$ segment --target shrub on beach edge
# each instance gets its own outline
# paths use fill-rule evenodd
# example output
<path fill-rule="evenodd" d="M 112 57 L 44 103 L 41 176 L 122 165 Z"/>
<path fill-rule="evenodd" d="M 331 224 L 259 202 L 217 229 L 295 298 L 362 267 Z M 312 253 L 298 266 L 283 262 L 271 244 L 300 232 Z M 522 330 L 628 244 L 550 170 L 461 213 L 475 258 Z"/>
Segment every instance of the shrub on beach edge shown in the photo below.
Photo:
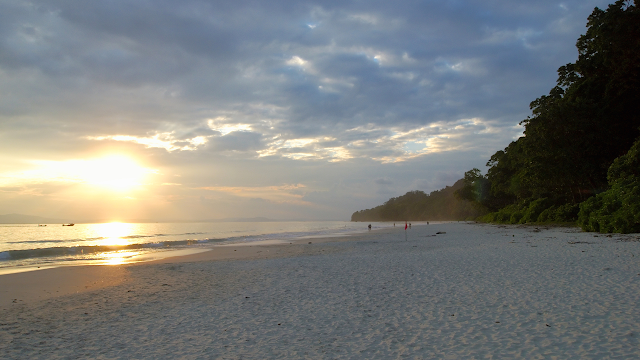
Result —
<path fill-rule="evenodd" d="M 584 230 L 605 233 L 635 233 L 640 232 L 640 141 L 638 139 L 626 154 L 616 159 L 608 170 L 608 181 L 610 185 L 610 189 L 591 198 L 581 204 L 578 216 L 578 225 Z"/>

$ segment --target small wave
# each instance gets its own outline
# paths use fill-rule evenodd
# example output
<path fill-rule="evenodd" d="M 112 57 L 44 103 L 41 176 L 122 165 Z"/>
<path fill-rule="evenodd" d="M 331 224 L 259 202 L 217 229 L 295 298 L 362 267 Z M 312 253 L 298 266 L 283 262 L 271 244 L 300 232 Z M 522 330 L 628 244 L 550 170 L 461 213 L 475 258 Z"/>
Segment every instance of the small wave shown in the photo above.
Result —
<path fill-rule="evenodd" d="M 161 235 L 129 235 L 127 236 L 122 236 L 118 238 L 123 239 L 132 239 L 145 238 L 159 236 L 163 236 Z"/>
<path fill-rule="evenodd" d="M 153 249 L 179 247 L 199 245 L 219 241 L 223 241 L 223 239 L 207 239 L 203 240 L 185 240 L 169 241 L 150 243 L 144 243 L 121 245 L 106 245 L 84 246 L 56 247 L 22 250 L 12 250 L 0 252 L 0 261 L 5 260 L 21 260 L 34 258 L 55 257 L 75 256 L 117 251 L 128 250 Z"/>
<path fill-rule="evenodd" d="M 28 240 L 26 241 L 14 241 L 4 242 L 7 244 L 14 244 L 33 243 L 62 243 L 69 242 L 69 240 Z"/>
<path fill-rule="evenodd" d="M 152 237 L 159 237 L 174 236 L 195 235 L 206 234 L 202 232 L 188 232 L 190 233 L 169 234 L 162 234 L 164 233 L 149 235 L 130 235 L 121 237 L 119 238 L 126 239 L 147 238 Z"/>

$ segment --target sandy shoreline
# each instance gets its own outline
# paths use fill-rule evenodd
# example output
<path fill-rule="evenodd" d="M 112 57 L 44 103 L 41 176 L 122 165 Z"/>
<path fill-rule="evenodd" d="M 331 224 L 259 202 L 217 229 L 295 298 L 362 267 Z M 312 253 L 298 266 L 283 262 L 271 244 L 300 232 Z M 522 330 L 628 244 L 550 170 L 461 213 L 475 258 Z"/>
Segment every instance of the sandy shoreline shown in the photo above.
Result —
<path fill-rule="evenodd" d="M 406 233 L 400 227 L 343 238 L 307 239 L 291 244 L 260 246 L 229 246 L 215 251 L 126 266 L 72 267 L 0 276 L 0 357 L 5 358 L 259 358 L 576 358 L 640 358 L 640 244 L 637 234 L 606 236 L 580 232 L 573 228 L 504 227 L 456 223 L 414 227 Z M 27 283 L 33 288 L 29 293 L 23 289 Z"/>
<path fill-rule="evenodd" d="M 353 235 L 283 241 L 266 241 L 225 245 L 215 247 L 211 250 L 187 255 L 169 256 L 156 260 L 117 265 L 96 265 L 66 266 L 6 274 L 0 274 L 0 309 L 4 306 L 15 303 L 30 303 L 66 295 L 95 290 L 104 287 L 117 285 L 124 280 L 130 266 L 142 266 L 158 264 L 210 261 L 235 260 L 248 260 L 295 256 L 304 253 L 314 253 L 296 246 L 286 245 L 307 245 L 313 242 L 317 243 L 354 241 L 369 234 L 353 234 Z M 383 233 L 391 231 L 387 229 L 376 230 Z"/>

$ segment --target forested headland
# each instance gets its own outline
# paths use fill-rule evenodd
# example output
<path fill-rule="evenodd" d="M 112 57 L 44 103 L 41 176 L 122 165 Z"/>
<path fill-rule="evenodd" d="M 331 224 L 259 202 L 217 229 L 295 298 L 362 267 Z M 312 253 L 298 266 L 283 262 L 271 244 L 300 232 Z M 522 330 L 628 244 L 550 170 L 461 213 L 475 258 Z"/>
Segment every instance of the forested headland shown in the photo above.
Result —
<path fill-rule="evenodd" d="M 549 92 L 530 103 L 532 115 L 522 121 L 524 135 L 490 157 L 486 165 L 488 169 L 484 175 L 478 168 L 466 172 L 460 188 L 454 191 L 458 199 L 467 201 L 486 214 L 480 217 L 481 221 L 506 223 L 565 222 L 576 223 L 587 231 L 610 232 L 640 232 L 640 16 L 635 1 L 618 0 L 604 11 L 596 7 L 588 19 L 586 33 L 577 40 L 578 59 L 559 68 L 557 83 Z M 392 199 L 383 206 L 363 211 L 375 214 L 375 209 L 388 207 Z M 411 211 L 422 214 L 423 210 L 413 207 Z M 395 210 L 399 213 L 410 214 L 406 211 Z M 379 220 L 390 220 L 383 216 Z"/>
<path fill-rule="evenodd" d="M 486 221 L 508 223 L 549 222 L 577 222 L 584 230 L 606 232 L 640 232 L 640 146 L 638 138 L 640 133 L 640 14 L 634 1 L 617 1 L 605 10 L 596 8 L 588 18 L 587 32 L 577 40 L 578 60 L 558 68 L 557 85 L 546 95 L 534 100 L 530 105 L 532 115 L 520 123 L 525 127 L 524 135 L 493 155 L 486 164 L 489 168 L 485 176 L 477 169 L 469 170 L 464 177 L 465 185 L 458 193 L 461 198 L 473 201 L 485 207 L 490 213 L 482 218 Z"/>
<path fill-rule="evenodd" d="M 429 195 L 422 191 L 411 191 L 402 196 L 390 199 L 382 205 L 370 209 L 358 211 L 352 214 L 351 221 L 416 221 L 457 220 L 474 219 L 487 212 L 471 201 L 458 198 L 454 193 L 465 185 L 462 179 L 452 186 L 448 186 L 443 189 L 431 192 Z"/>

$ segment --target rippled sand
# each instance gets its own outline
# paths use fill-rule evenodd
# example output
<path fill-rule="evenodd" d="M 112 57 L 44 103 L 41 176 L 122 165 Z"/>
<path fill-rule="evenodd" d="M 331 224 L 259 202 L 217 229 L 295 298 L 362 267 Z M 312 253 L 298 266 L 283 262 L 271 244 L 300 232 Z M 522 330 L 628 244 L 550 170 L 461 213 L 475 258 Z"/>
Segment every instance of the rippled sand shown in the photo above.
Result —
<path fill-rule="evenodd" d="M 13 298 L 20 290 L 0 276 L 3 301 L 0 306 L 0 357 L 8 359 L 103 358 L 221 358 L 225 359 L 306 358 L 383 359 L 396 358 L 486 358 L 565 359 L 640 358 L 640 236 L 632 235 L 595 236 L 572 228 L 505 227 L 456 223 L 379 231 L 346 239 L 312 239 L 284 245 L 229 247 L 219 251 L 137 265 L 108 268 L 109 284 L 99 286 L 78 278 L 86 268 L 68 268 L 59 273 L 56 280 L 77 279 L 75 288 L 61 287 L 58 294 L 30 293 Z M 27 285 L 39 272 L 32 272 L 20 280 Z M 51 293 L 57 284 L 40 285 Z"/>

